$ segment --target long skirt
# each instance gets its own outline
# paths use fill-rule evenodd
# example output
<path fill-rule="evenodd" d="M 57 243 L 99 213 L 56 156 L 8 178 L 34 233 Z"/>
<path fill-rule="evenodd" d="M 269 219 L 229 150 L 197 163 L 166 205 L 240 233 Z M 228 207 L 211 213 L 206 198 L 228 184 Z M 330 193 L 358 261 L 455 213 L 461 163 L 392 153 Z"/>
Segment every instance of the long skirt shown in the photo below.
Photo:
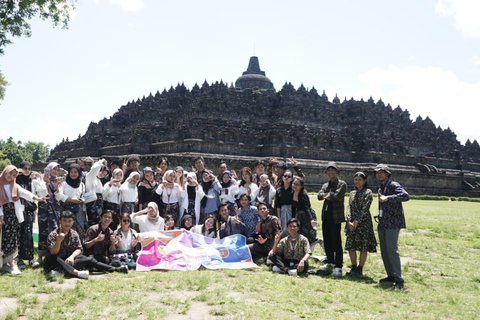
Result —
<path fill-rule="evenodd" d="M 175 203 L 169 203 L 171 204 L 163 203 L 162 205 L 162 209 L 160 213 L 160 214 L 164 219 L 167 214 L 172 215 L 173 218 L 175 222 L 175 226 L 179 227 L 180 221 L 178 221 L 179 215 L 179 206 L 178 202 Z"/>
<path fill-rule="evenodd" d="M 88 226 L 91 226 L 100 223 L 100 217 L 103 210 L 103 201 L 102 194 L 97 193 L 96 196 L 97 196 L 97 200 L 90 202 L 86 204 L 86 208 L 88 219 Z"/>
<path fill-rule="evenodd" d="M 82 242 L 82 244 L 85 237 L 86 230 L 88 229 L 88 222 L 86 213 L 83 208 L 83 204 L 81 204 L 65 203 L 64 207 L 66 211 L 67 210 L 71 211 L 74 215 L 74 220 L 75 222 L 72 228 L 74 230 L 78 233 Z"/>
<path fill-rule="evenodd" d="M 20 234 L 19 253 L 20 259 L 25 260 L 29 260 L 27 261 L 33 260 L 34 256 L 34 249 L 33 232 L 34 212 L 24 210 L 24 221 L 20 227 Z"/>
<path fill-rule="evenodd" d="M 308 240 L 310 244 L 316 240 L 317 236 L 317 230 L 313 229 L 311 222 L 307 214 L 304 210 L 297 210 L 296 214 L 296 218 L 299 220 L 300 224 L 300 229 L 299 231 L 301 235 L 305 236 Z"/>
<path fill-rule="evenodd" d="M 281 219 L 282 229 L 283 231 L 287 230 L 287 223 L 292 217 L 292 206 L 290 205 L 282 205 L 281 208 Z"/>
<path fill-rule="evenodd" d="M 40 202 L 38 206 L 38 217 L 39 239 L 38 250 L 39 248 L 39 256 L 47 256 L 49 249 L 47 243 L 48 236 L 52 231 L 57 229 L 59 226 L 58 222 L 60 218 L 60 206 L 58 202 L 54 199 L 49 199 L 44 202 Z"/>
<path fill-rule="evenodd" d="M 9 263 L 18 257 L 18 253 L 20 234 L 20 224 L 17 218 L 13 202 L 3 205 L 4 217 L 3 215 L 4 224 L 2 228 L 2 236 L 1 249 L 3 252 L 3 264 Z"/>

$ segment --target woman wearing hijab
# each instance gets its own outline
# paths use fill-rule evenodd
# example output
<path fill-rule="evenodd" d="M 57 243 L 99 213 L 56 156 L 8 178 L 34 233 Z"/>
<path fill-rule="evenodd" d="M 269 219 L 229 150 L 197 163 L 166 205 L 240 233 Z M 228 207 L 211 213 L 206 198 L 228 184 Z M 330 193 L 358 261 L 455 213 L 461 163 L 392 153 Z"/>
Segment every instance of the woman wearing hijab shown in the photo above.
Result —
<path fill-rule="evenodd" d="M 169 214 L 173 216 L 175 221 L 175 225 L 178 226 L 180 217 L 180 209 L 179 204 L 184 195 L 183 191 L 179 185 L 174 182 L 176 176 L 175 171 L 171 170 L 167 170 L 163 177 L 163 181 L 156 190 L 156 193 L 162 197 L 163 206 L 162 211 L 162 216 Z"/>
<path fill-rule="evenodd" d="M 103 210 L 111 210 L 113 213 L 112 225 L 116 219 L 119 220 L 121 199 L 120 192 L 120 187 L 122 183 L 123 179 L 123 172 L 121 168 L 116 168 L 112 173 L 111 179 L 103 186 L 103 190 L 102 194 L 103 198 Z"/>
<path fill-rule="evenodd" d="M 180 212 L 183 214 L 191 215 L 194 219 L 194 224 L 200 224 L 200 212 L 201 200 L 204 198 L 205 194 L 202 188 L 197 181 L 197 177 L 195 173 L 189 172 L 187 175 L 187 177 L 184 189 L 184 194 Z"/>
<path fill-rule="evenodd" d="M 156 195 L 155 191 L 159 184 L 155 180 L 153 169 L 150 167 L 145 167 L 143 171 L 144 172 L 142 181 L 137 185 L 138 193 L 138 200 L 139 210 L 146 208 L 149 202 L 155 202 Z"/>
<path fill-rule="evenodd" d="M 30 201 L 44 201 L 46 198 L 40 198 L 18 185 L 15 180 L 18 174 L 17 168 L 12 165 L 8 165 L 2 172 L 0 176 L 0 225 L 2 225 L 1 246 L 1 250 L 3 253 L 3 264 L 0 270 L 16 275 L 21 273 L 16 262 L 18 256 L 18 252 L 20 237 L 20 224 L 24 221 L 23 208 L 20 198 Z"/>
<path fill-rule="evenodd" d="M 108 173 L 107 161 L 104 159 L 99 159 L 96 163 L 91 157 L 87 157 L 85 160 L 93 164 L 90 170 L 86 175 L 85 180 L 86 194 L 85 198 L 87 217 L 88 215 L 88 227 L 100 223 L 100 217 L 103 211 L 103 187 L 102 180 Z"/>
<path fill-rule="evenodd" d="M 132 222 L 133 222 L 139 225 L 140 232 L 159 231 L 164 231 L 164 220 L 159 214 L 159 210 L 157 205 L 154 201 L 147 204 L 147 208 L 137 212 L 132 215 Z"/>
<path fill-rule="evenodd" d="M 123 184 L 120 187 L 120 196 L 122 205 L 121 210 L 122 213 L 128 212 L 130 214 L 136 211 L 135 206 L 136 208 L 136 202 L 138 201 L 138 197 L 137 184 L 140 179 L 140 174 L 135 171 L 130 173 L 130 174 Z M 119 221 L 117 221 L 114 227 L 115 231 L 117 229 Z"/>
<path fill-rule="evenodd" d="M 20 226 L 19 260 L 17 265 L 22 269 L 26 268 L 24 261 L 25 260 L 29 261 L 31 267 L 38 267 L 39 263 L 34 260 L 34 250 L 33 231 L 34 213 L 38 207 L 35 202 L 22 199 L 21 200 L 22 205 L 24 205 L 24 221 Z M 32 192 L 31 164 L 24 160 L 18 167 L 18 175 L 16 179 L 17 184 L 26 190 Z"/>
<path fill-rule="evenodd" d="M 225 170 L 222 175 L 222 180 L 217 182 L 215 185 L 215 189 L 219 195 L 219 199 L 221 204 L 228 204 L 228 206 L 230 211 L 230 215 L 236 215 L 234 210 L 237 206 L 236 205 L 236 198 L 235 198 L 239 191 L 239 189 L 235 182 L 237 182 L 232 178 L 232 174 L 229 170 Z"/>
<path fill-rule="evenodd" d="M 88 228 L 87 217 L 83 204 L 84 203 L 85 185 L 81 180 L 82 178 L 82 169 L 78 164 L 74 163 L 69 166 L 65 180 L 59 186 L 57 183 L 57 188 L 55 194 L 56 199 L 64 204 L 65 210 L 69 210 L 75 214 L 75 221 L 73 228 L 79 235 L 81 240 L 83 241 L 85 232 Z"/>
<path fill-rule="evenodd" d="M 200 206 L 200 219 L 199 224 L 203 224 L 206 218 L 209 214 L 216 216 L 219 204 L 218 194 L 214 188 L 215 184 L 215 177 L 213 174 L 213 172 L 207 169 L 203 172 L 201 186 L 205 195 L 201 201 Z"/>
<path fill-rule="evenodd" d="M 59 176 L 60 172 L 60 165 L 55 162 L 50 162 L 46 167 L 41 178 L 37 178 L 32 181 L 33 193 L 40 197 L 47 197 L 45 202 L 38 203 L 38 228 L 39 232 L 38 253 L 38 263 L 42 265 L 42 258 L 48 256 L 50 249 L 47 242 L 49 234 L 53 231 L 59 229 L 60 211 L 60 205 L 55 196 L 55 191 L 62 180 Z"/>

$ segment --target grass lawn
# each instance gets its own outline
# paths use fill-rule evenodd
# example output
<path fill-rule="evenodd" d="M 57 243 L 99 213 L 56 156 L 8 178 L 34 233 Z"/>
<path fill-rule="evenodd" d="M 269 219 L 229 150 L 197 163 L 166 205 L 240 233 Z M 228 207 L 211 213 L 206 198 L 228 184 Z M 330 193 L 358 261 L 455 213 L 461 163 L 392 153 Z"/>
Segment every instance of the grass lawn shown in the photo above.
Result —
<path fill-rule="evenodd" d="M 264 266 L 254 270 L 206 270 L 183 272 L 131 272 L 127 275 L 119 274 L 92 275 L 89 280 L 68 279 L 61 276 L 54 279 L 45 277 L 40 270 L 26 270 L 20 276 L 0 275 L 0 319 L 95 319 L 104 318 L 127 319 L 375 319 L 476 319 L 480 318 L 480 203 L 412 200 L 404 204 L 407 220 L 407 229 L 401 232 L 399 248 L 402 259 L 404 277 L 408 291 L 391 291 L 376 282 L 385 275 L 379 252 L 370 255 L 364 268 L 365 278 L 352 280 L 346 277 L 338 278 L 317 276 L 291 277 L 273 274 Z M 344 272 L 348 271 L 349 259 L 346 252 L 344 258 L 345 263 Z M 314 209 L 320 213 L 320 202 L 313 200 Z M 371 213 L 377 214 L 377 204 L 374 200 Z M 314 254 L 324 255 L 318 246 Z M 320 266 L 313 262 L 313 268 Z"/>

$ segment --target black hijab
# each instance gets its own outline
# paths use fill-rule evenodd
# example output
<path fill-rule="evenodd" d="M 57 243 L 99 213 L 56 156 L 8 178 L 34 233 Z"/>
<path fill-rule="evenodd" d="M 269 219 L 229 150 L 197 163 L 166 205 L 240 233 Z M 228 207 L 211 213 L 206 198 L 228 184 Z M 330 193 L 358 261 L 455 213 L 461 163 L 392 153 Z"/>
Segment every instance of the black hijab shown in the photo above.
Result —
<path fill-rule="evenodd" d="M 77 164 L 76 163 L 72 163 L 69 167 L 68 169 L 68 173 L 65 180 L 68 185 L 75 189 L 79 187 L 81 182 L 82 176 L 82 171 L 81 167 Z M 77 169 L 78 173 L 78 177 L 76 179 L 72 179 L 70 176 L 71 170 L 73 169 Z"/>

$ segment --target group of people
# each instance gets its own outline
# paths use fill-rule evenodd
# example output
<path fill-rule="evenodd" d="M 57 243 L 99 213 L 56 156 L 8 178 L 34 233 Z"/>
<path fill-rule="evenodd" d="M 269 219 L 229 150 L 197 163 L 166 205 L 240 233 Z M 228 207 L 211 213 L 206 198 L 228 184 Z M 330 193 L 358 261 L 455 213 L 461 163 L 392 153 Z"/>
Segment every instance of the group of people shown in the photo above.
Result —
<path fill-rule="evenodd" d="M 338 179 L 339 168 L 335 162 L 328 163 L 325 173 L 329 181 L 323 185 L 317 199 L 324 202 L 321 214 L 323 242 L 326 257 L 322 269 L 309 271 L 309 258 L 316 244 L 322 242 L 317 236 L 317 217 L 305 188 L 306 177 L 294 158 L 287 159 L 293 170 L 273 157 L 267 163 L 257 162 L 253 168 L 243 167 L 238 175 L 223 162 L 218 164 L 216 174 L 205 168 L 205 160 L 200 156 L 195 158 L 190 173 L 178 165 L 173 171 L 167 158 L 161 158 L 155 171 L 150 167 L 140 168 L 140 158 L 132 157 L 124 162 L 114 161 L 109 163 L 104 159 L 94 160 L 88 157 L 71 164 L 64 171 L 57 162 L 50 162 L 42 173 L 32 172 L 30 163 L 24 161 L 17 167 L 8 165 L 0 174 L 0 221 L 2 228 L 1 244 L 3 263 L 0 270 L 18 275 L 28 264 L 32 267 L 43 265 L 45 271 L 55 275 L 61 271 L 82 278 L 88 278 L 88 270 L 128 272 L 128 268 L 135 268 L 136 253 L 141 249 L 137 233 L 181 229 L 201 234 L 207 237 L 222 238 L 234 234 L 244 234 L 254 262 L 263 261 L 275 271 L 290 274 L 302 273 L 342 275 L 343 253 L 341 234 L 343 222 L 346 239 L 345 248 L 349 253 L 352 265 L 349 276 L 362 276 L 368 252 L 376 252 L 376 242 L 370 209 L 373 200 L 372 191 L 367 188 L 367 175 L 358 171 L 354 177 L 355 189 L 351 192 L 345 217 L 344 198 L 347 188 L 346 182 Z M 378 232 L 381 251 L 387 275 L 381 282 L 392 282 L 400 289 L 404 284 L 397 247 L 399 230 L 406 227 L 401 202 L 408 200 L 408 193 L 397 183 L 390 180 L 390 169 L 385 165 L 377 165 L 374 175 L 380 183 L 379 196 Z M 38 259 L 34 259 L 32 228 L 38 202 Z"/>

